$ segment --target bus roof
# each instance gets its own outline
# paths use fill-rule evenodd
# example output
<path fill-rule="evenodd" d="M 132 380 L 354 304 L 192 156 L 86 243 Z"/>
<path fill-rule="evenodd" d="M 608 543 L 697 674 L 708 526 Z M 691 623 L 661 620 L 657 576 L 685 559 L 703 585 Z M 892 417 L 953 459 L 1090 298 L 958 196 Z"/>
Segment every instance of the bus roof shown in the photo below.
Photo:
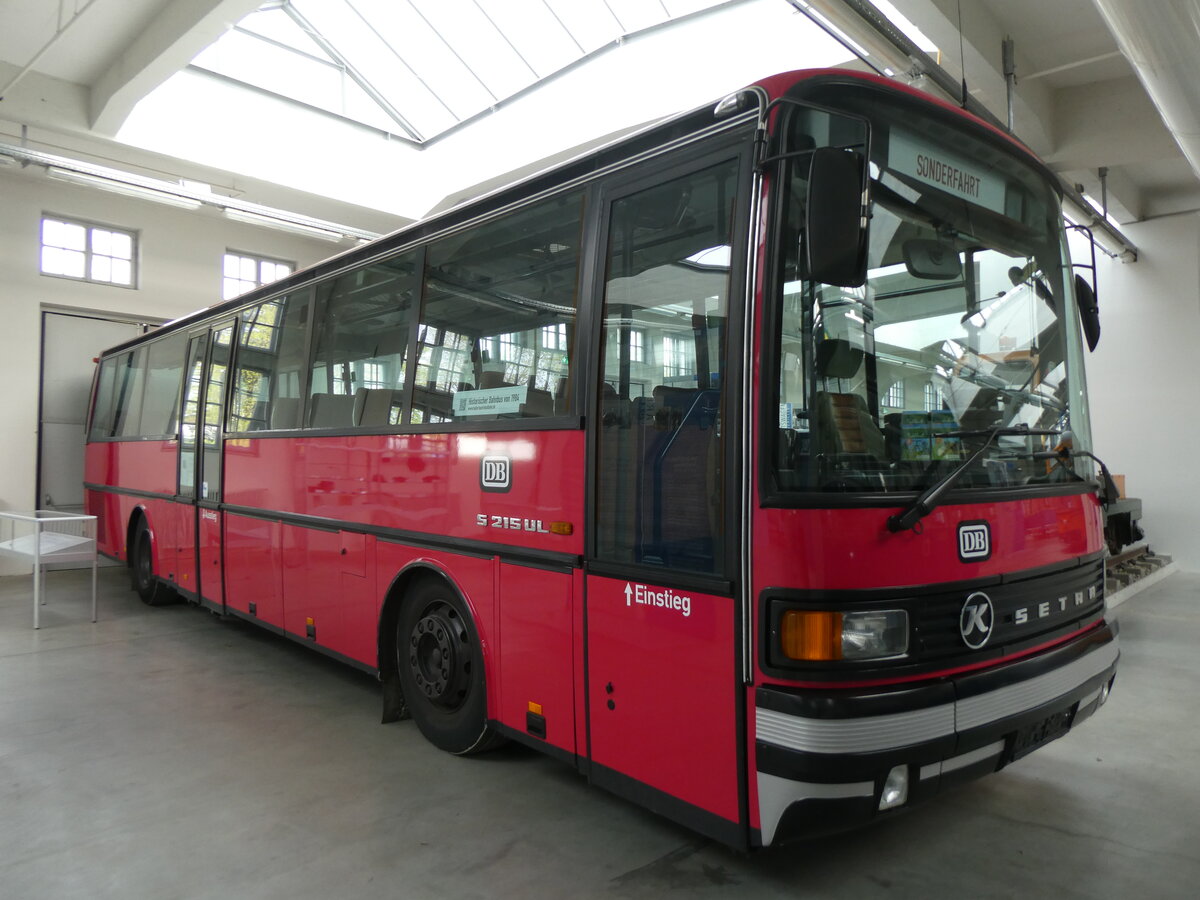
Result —
<path fill-rule="evenodd" d="M 758 112 L 754 107 L 724 118 L 715 116 L 713 102 L 651 124 L 619 138 L 412 223 L 366 244 L 348 249 L 299 270 L 282 279 L 169 321 L 155 330 L 106 349 L 101 356 L 111 355 L 168 333 L 276 296 L 429 240 L 507 208 L 588 180 L 706 135 L 732 130 L 757 118 Z M 889 78 L 845 68 L 819 68 L 790 71 L 763 78 L 729 96 L 754 92 L 769 102 L 789 94 L 805 82 L 826 84 L 838 82 L 865 84 L 893 94 L 899 94 L 942 109 L 1005 140 L 1032 162 L 1040 163 L 1030 150 L 1006 132 L 967 111 Z"/>

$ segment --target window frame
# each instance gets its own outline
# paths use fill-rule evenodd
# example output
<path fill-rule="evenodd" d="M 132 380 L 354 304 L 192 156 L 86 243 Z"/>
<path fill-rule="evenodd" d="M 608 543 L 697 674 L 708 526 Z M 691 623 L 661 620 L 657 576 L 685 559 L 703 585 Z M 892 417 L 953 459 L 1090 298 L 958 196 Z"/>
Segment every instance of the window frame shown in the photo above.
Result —
<path fill-rule="evenodd" d="M 740 500 L 744 493 L 746 434 L 742 426 L 747 405 L 747 314 L 753 306 L 749 247 L 758 245 L 760 224 L 753 214 L 758 174 L 753 163 L 753 146 L 741 126 L 710 139 L 677 147 L 615 173 L 595 186 L 596 193 L 589 225 L 593 230 L 587 245 L 593 248 L 585 264 L 588 270 L 586 311 L 581 311 L 581 325 L 588 328 L 587 350 L 590 356 L 582 388 L 586 401 L 586 415 L 594 421 L 588 441 L 587 482 L 588 538 L 585 544 L 586 566 L 592 574 L 670 584 L 723 596 L 733 596 L 741 575 L 740 562 L 744 524 Z M 727 424 L 722 428 L 723 458 L 721 477 L 725 501 L 720 522 L 725 538 L 712 572 L 610 559 L 599 554 L 599 528 L 596 521 L 599 489 L 599 423 L 603 420 L 602 397 L 604 301 L 613 203 L 673 179 L 694 175 L 722 162 L 737 162 L 730 237 L 731 245 L 722 417 Z M 652 359 L 653 341 L 645 334 L 643 344 L 647 359 Z"/>
<path fill-rule="evenodd" d="M 109 286 L 129 290 L 139 290 L 141 267 L 141 230 L 129 228 L 76 216 L 69 216 L 43 210 L 38 219 L 38 271 L 41 276 L 61 279 L 73 282 Z M 84 275 L 78 276 L 47 271 L 43 268 L 42 255 L 47 247 L 69 250 L 45 243 L 45 224 L 48 220 L 64 224 L 84 227 L 86 234 L 86 245 L 84 251 L 70 251 L 84 253 Z M 92 249 L 93 231 L 98 230 L 126 236 L 131 240 L 130 270 L 131 279 L 129 283 L 91 278 L 90 273 L 93 256 L 99 255 L 111 259 L 121 259 L 107 254 L 96 254 Z"/>
<path fill-rule="evenodd" d="M 222 254 L 221 267 L 221 296 L 223 302 L 232 301 L 267 285 L 282 281 L 296 273 L 298 266 L 297 262 L 269 256 L 254 252 L 235 249 L 228 246 Z M 244 279 L 230 277 L 225 274 L 225 266 L 229 256 L 235 257 L 241 260 L 250 259 L 255 262 L 256 274 L 256 281 L 254 285 L 230 296 L 225 295 L 226 284 L 230 281 L 243 282 Z M 262 267 L 263 263 L 288 266 L 290 271 L 285 275 L 268 282 L 261 281 Z"/>

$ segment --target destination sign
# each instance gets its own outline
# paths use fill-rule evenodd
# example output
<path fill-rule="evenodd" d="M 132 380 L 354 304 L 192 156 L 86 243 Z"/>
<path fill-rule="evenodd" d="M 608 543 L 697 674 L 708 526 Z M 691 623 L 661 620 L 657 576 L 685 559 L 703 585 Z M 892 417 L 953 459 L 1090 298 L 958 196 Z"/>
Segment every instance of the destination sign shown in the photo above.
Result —
<path fill-rule="evenodd" d="M 903 174 L 1001 214 L 1005 213 L 1005 180 L 984 166 L 894 128 L 890 135 L 888 167 Z"/>

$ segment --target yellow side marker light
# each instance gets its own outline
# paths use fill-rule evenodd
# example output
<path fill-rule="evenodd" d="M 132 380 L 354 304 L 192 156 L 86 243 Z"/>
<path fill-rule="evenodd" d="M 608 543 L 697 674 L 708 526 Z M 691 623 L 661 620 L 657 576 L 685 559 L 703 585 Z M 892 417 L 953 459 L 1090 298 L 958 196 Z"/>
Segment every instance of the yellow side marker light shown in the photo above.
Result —
<path fill-rule="evenodd" d="M 838 660 L 842 658 L 842 614 L 834 612 L 789 610 L 782 615 L 780 632 L 781 648 L 785 656 L 793 660 L 816 661 Z"/>
<path fill-rule="evenodd" d="M 549 523 L 549 531 L 554 534 L 563 535 L 569 535 L 573 534 L 573 523 L 569 522 L 553 521 Z"/>
<path fill-rule="evenodd" d="M 541 704 L 529 700 L 527 707 L 529 712 L 538 715 L 543 715 L 543 708 Z"/>

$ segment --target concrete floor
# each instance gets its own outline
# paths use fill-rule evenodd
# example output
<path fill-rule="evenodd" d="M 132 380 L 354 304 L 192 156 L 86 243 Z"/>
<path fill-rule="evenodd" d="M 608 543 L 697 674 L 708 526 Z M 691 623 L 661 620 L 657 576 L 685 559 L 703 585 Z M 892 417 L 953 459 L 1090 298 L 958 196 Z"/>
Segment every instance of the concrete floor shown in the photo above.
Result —
<path fill-rule="evenodd" d="M 433 750 L 409 722 L 380 726 L 380 695 L 374 680 L 288 642 L 188 606 L 147 609 L 128 588 L 123 569 L 101 571 L 100 622 L 88 622 L 85 573 L 52 573 L 40 632 L 31 630 L 30 578 L 0 578 L 0 898 L 155 898 L 258 898 L 711 897 L 765 898 L 786 897 L 1194 897 L 1200 889 L 1200 577 L 1177 572 L 1119 607 L 1124 659 L 1109 706 L 1082 728 L 1003 772 L 943 796 L 889 823 L 849 835 L 749 856 L 740 856 L 592 787 L 566 766 L 517 747 L 464 761 Z"/>

